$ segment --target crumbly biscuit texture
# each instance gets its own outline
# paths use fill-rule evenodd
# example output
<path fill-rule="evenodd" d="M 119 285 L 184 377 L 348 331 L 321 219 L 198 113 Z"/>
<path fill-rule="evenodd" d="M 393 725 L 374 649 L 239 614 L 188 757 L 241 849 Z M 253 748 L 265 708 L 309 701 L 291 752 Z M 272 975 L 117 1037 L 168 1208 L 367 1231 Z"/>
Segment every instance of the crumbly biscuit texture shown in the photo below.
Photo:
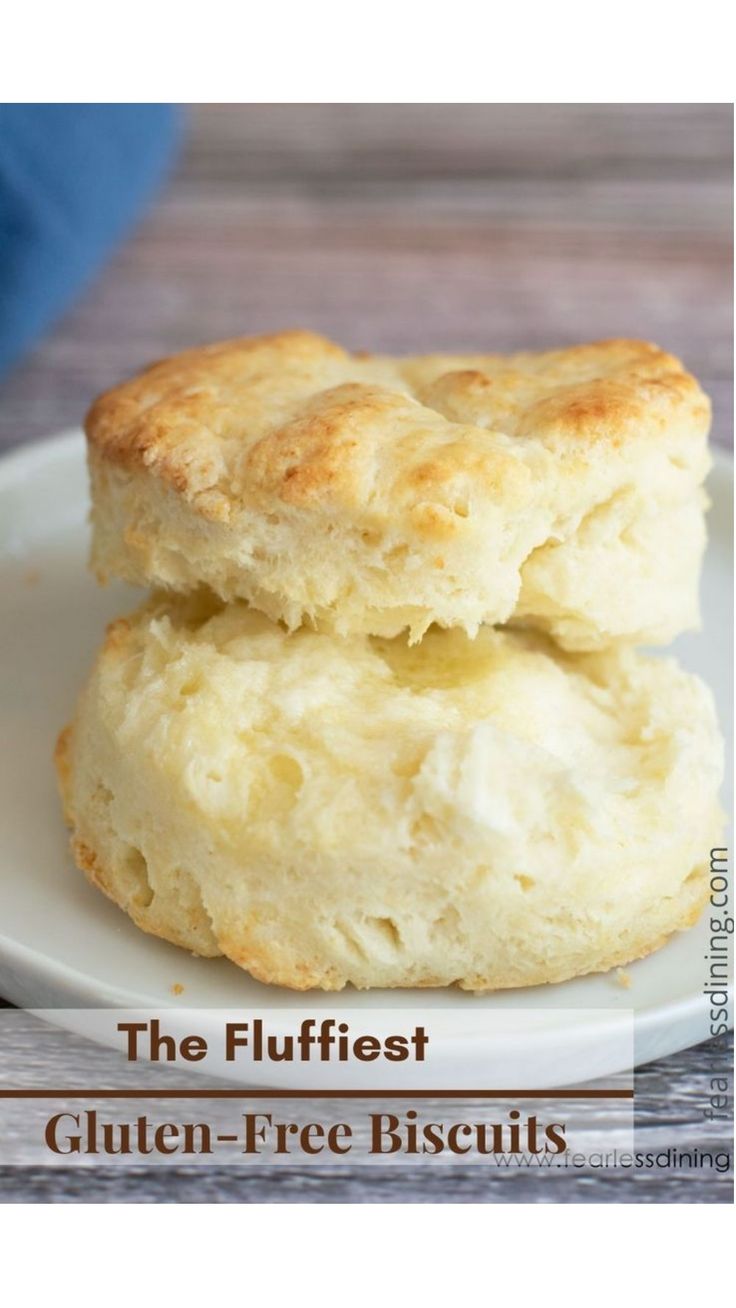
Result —
<path fill-rule="evenodd" d="M 304 623 L 338 634 L 408 635 L 416 642 L 432 623 L 476 633 L 480 624 L 509 622 L 543 629 L 568 649 L 598 649 L 618 640 L 664 642 L 698 622 L 697 585 L 705 537 L 703 479 L 707 470 L 708 399 L 678 360 L 646 342 L 614 340 L 539 354 L 424 356 L 404 359 L 352 354 L 313 333 L 296 331 L 209 346 L 165 360 L 99 398 L 86 419 L 93 503 L 93 563 L 98 574 L 187 592 L 203 582 L 224 600 L 242 598 L 293 629 Z"/>
<path fill-rule="evenodd" d="M 291 634 L 240 602 L 219 606 L 209 594 L 177 600 L 155 597 L 137 613 L 112 625 L 71 729 L 60 738 L 57 760 L 77 861 L 88 876 L 144 929 L 202 955 L 224 954 L 260 980 L 298 989 L 459 985 L 474 990 L 533 985 L 621 965 L 658 947 L 670 933 L 693 922 L 706 899 L 706 851 L 719 842 L 721 749 L 710 694 L 699 681 L 670 662 L 621 649 L 586 655 L 563 654 L 540 634 L 483 628 L 472 642 L 461 632 L 431 629 L 418 649 L 401 640 L 357 636 L 341 641 L 304 629 Z"/>

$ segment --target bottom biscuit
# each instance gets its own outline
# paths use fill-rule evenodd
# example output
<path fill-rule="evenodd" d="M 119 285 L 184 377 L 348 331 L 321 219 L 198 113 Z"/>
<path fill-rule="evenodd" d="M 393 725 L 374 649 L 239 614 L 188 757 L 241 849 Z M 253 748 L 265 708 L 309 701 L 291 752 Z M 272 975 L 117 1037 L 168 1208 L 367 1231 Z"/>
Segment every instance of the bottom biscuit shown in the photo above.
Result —
<path fill-rule="evenodd" d="M 158 597 L 111 627 L 71 728 L 59 737 L 57 765 L 78 864 L 142 929 L 206 957 L 224 954 L 260 980 L 297 989 L 458 985 L 471 991 L 534 985 L 622 965 L 659 947 L 672 932 L 693 924 L 706 900 L 708 852 L 720 839 L 721 748 L 709 691 L 673 662 L 621 650 L 586 656 L 565 655 L 537 635 L 483 628 L 474 642 L 458 632 L 431 630 L 419 646 L 370 638 L 339 640 L 305 630 L 290 634 L 245 606 L 198 596 L 179 600 Z"/>

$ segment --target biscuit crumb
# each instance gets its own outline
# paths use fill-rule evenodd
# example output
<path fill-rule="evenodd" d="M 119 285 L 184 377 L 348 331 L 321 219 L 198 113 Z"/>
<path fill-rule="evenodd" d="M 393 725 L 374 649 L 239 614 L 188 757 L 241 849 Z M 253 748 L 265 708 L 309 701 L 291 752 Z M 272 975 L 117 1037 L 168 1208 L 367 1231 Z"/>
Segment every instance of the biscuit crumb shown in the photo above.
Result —
<path fill-rule="evenodd" d="M 616 982 L 622 989 L 629 989 L 631 986 L 631 979 L 630 974 L 620 967 L 616 969 Z"/>
<path fill-rule="evenodd" d="M 184 986 L 180 983 L 174 983 L 171 987 L 171 993 L 177 996 L 180 995 L 184 992 Z"/>

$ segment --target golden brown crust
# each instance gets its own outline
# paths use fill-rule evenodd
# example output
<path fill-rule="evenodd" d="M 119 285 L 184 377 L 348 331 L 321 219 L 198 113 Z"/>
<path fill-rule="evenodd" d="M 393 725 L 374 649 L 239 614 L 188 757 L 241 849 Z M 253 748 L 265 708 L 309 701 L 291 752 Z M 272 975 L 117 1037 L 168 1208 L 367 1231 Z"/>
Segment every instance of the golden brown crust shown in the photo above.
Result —
<path fill-rule="evenodd" d="M 70 760 L 70 751 L 73 726 L 69 724 L 61 730 L 57 739 L 54 751 L 54 760 L 60 787 L 63 793 L 69 787 L 71 771 Z"/>
<path fill-rule="evenodd" d="M 189 351 L 160 362 L 99 397 L 87 415 L 86 430 L 91 447 L 108 462 L 147 469 L 210 517 L 222 520 L 245 485 L 287 504 L 354 502 L 372 494 L 375 455 L 394 461 L 391 480 L 448 484 L 459 470 L 484 476 L 497 488 L 513 475 L 513 459 L 490 445 L 486 433 L 496 430 L 512 437 L 533 437 L 549 447 L 573 449 L 603 442 L 613 447 L 659 435 L 668 424 L 685 416 L 699 432 L 708 421 L 708 400 L 677 359 L 647 342 L 616 339 L 537 354 L 410 357 L 397 359 L 350 354 L 323 337 L 304 331 L 290 331 L 268 336 L 233 340 Z"/>
<path fill-rule="evenodd" d="M 292 629 L 307 623 L 327 633 L 422 637 L 432 623 L 476 633 L 481 623 L 521 622 L 547 631 L 566 648 L 594 650 L 617 640 L 660 644 L 698 623 L 697 584 L 704 539 L 702 482 L 707 470 L 708 400 L 677 360 L 645 342 L 612 341 L 539 354 L 391 357 L 352 354 L 307 331 L 213 345 L 164 361 L 98 399 L 87 419 L 93 507 L 92 563 L 97 575 L 184 592 L 206 585 L 224 600 L 241 598 Z"/>

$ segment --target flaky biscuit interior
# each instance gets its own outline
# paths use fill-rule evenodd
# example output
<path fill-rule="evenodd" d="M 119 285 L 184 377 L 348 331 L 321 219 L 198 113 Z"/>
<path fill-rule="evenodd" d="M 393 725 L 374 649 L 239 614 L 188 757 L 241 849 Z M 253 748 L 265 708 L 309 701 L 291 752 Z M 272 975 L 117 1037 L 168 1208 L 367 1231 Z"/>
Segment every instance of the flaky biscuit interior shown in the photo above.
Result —
<path fill-rule="evenodd" d="M 707 851 L 719 841 L 721 750 L 710 693 L 672 662 L 621 649 L 594 655 L 565 655 L 540 635 L 484 628 L 472 642 L 463 633 L 431 630 L 417 649 L 400 640 L 361 637 L 339 640 L 303 629 L 292 634 L 237 601 L 224 606 L 202 593 L 177 602 L 160 596 L 111 628 L 70 730 L 60 740 L 58 763 L 77 860 L 86 873 L 144 929 L 206 956 L 223 953 L 261 980 L 297 988 L 385 987 L 452 984 L 477 990 L 538 984 L 619 965 L 654 949 L 673 931 L 694 921 L 705 900 Z"/>

